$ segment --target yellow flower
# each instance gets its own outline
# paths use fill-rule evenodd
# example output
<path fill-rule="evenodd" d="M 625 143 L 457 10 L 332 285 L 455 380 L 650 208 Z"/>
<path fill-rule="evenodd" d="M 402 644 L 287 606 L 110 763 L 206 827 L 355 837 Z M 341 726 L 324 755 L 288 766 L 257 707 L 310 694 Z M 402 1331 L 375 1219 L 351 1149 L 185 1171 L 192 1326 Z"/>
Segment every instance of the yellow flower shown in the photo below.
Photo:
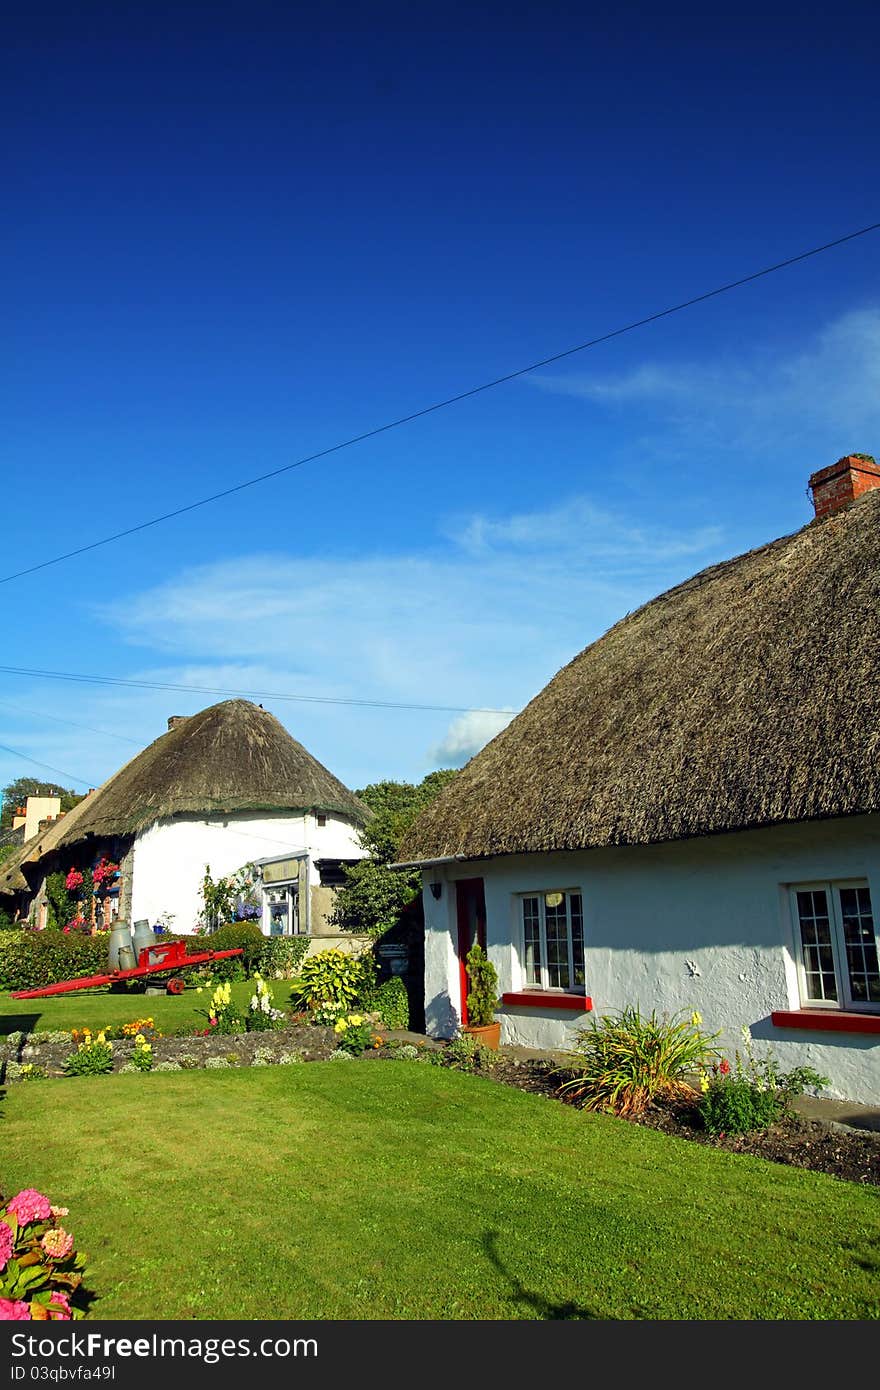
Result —
<path fill-rule="evenodd" d="M 354 1014 L 349 1016 L 349 1023 L 355 1026 L 360 1025 L 363 1021 L 362 1015 Z"/>
<path fill-rule="evenodd" d="M 701 1014 L 695 1009 L 691 1017 L 691 1024 L 695 1027 L 699 1027 L 703 1021 Z"/>
<path fill-rule="evenodd" d="M 101 1030 L 97 1036 L 97 1043 L 102 1043 L 106 1042 L 104 1030 Z"/>
<path fill-rule="evenodd" d="M 139 1033 L 135 1037 L 135 1044 L 144 1044 L 146 1040 L 143 1034 Z"/>
<path fill-rule="evenodd" d="M 702 1073 L 700 1080 L 700 1087 L 702 1092 L 704 1093 L 708 1092 L 710 1085 L 709 1079 L 706 1073 Z"/>
<path fill-rule="evenodd" d="M 348 1029 L 348 1022 L 341 1017 L 334 1026 L 334 1031 L 340 1034 Z"/>
<path fill-rule="evenodd" d="M 202 993 L 202 987 L 198 987 L 196 990 L 197 995 Z"/>

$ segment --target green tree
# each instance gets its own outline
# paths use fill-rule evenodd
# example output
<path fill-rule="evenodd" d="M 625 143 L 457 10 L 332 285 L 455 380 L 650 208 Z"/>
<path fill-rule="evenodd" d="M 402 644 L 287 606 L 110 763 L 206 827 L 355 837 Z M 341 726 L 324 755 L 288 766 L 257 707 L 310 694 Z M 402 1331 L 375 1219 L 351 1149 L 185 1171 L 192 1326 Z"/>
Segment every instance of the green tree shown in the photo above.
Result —
<path fill-rule="evenodd" d="M 361 834 L 362 843 L 376 862 L 387 864 L 396 859 L 403 836 L 420 812 L 425 809 L 457 774 L 455 768 L 431 772 L 417 785 L 403 782 L 385 781 L 370 785 L 357 792 L 358 797 L 368 805 L 374 814 Z"/>
<path fill-rule="evenodd" d="M 61 811 L 69 811 L 84 798 L 72 789 L 62 787 L 58 784 L 45 782 L 30 777 L 20 777 L 1 789 L 2 808 L 0 812 L 0 828 L 7 828 L 11 826 L 16 808 L 26 804 L 28 796 L 61 796 Z"/>
<path fill-rule="evenodd" d="M 403 836 L 420 812 L 431 803 L 457 774 L 456 770 L 441 770 L 428 774 L 418 785 L 392 781 L 378 782 L 356 793 L 375 812 L 360 836 L 370 856 L 346 871 L 346 883 L 338 890 L 333 921 L 343 930 L 378 937 L 397 926 L 404 911 L 418 896 L 421 888 L 420 875 L 417 870 L 393 870 L 388 867 L 397 857 Z"/>

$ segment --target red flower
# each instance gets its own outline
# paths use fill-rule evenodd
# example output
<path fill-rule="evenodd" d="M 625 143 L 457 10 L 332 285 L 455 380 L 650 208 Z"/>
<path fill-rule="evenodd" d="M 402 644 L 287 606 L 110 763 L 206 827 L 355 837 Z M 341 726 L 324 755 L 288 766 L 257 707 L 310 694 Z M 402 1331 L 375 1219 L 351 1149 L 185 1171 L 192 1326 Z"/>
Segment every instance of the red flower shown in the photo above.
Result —
<path fill-rule="evenodd" d="M 722 1058 L 719 1067 L 720 1075 L 727 1075 L 730 1071 L 730 1065 L 726 1058 Z"/>

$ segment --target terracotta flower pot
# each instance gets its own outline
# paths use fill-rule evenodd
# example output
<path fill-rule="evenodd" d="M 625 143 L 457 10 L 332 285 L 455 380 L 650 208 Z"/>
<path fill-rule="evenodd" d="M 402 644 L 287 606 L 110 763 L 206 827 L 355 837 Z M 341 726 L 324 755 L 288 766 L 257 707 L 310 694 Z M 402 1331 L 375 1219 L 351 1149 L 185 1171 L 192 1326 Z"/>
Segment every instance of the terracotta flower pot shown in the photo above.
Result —
<path fill-rule="evenodd" d="M 460 1030 L 464 1033 L 471 1035 L 482 1045 L 491 1050 L 497 1050 L 500 1044 L 501 1021 L 496 1021 L 487 1025 L 467 1025 Z"/>

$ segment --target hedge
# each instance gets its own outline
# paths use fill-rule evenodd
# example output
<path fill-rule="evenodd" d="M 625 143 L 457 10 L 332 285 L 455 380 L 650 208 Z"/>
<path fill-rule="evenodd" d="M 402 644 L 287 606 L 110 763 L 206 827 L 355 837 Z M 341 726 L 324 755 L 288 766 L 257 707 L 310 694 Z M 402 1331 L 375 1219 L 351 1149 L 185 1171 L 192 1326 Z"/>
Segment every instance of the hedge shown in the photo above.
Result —
<path fill-rule="evenodd" d="M 379 1012 L 383 1023 L 386 1028 L 394 1030 L 404 1030 L 409 1028 L 409 1005 L 407 992 L 403 981 L 398 977 L 392 977 L 374 989 L 364 1001 L 364 1005 L 371 1011 Z"/>
<path fill-rule="evenodd" d="M 64 933 L 54 930 L 35 931 L 18 927 L 0 930 L 0 990 L 34 989 L 61 981 L 108 971 L 108 932 L 92 936 L 77 932 Z M 243 955 L 205 964 L 214 979 L 242 979 L 258 970 L 271 977 L 278 971 L 289 977 L 295 974 L 308 949 L 310 937 L 267 938 L 253 921 L 225 925 L 211 935 L 185 936 L 176 934 L 164 939 L 184 941 L 189 953 L 243 948 Z"/>
<path fill-rule="evenodd" d="M 53 930 L 36 931 L 19 929 L 0 932 L 0 990 L 36 989 L 59 981 L 107 972 L 108 968 L 108 932 L 92 936 L 77 932 L 65 933 Z"/>

